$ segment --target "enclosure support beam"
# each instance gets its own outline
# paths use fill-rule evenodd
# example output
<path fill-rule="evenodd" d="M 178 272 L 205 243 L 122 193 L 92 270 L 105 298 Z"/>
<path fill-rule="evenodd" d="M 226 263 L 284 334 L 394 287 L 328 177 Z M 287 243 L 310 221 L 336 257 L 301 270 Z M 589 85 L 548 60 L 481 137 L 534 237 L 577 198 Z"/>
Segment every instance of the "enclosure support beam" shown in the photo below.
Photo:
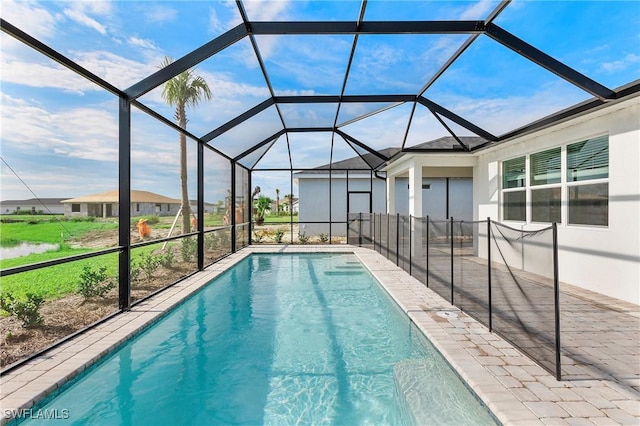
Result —
<path fill-rule="evenodd" d="M 198 234 L 197 239 L 198 246 L 197 263 L 198 270 L 201 271 L 204 269 L 204 221 L 205 217 L 204 212 L 204 144 L 199 141 L 197 152 L 197 230 Z"/>
<path fill-rule="evenodd" d="M 118 267 L 119 271 L 118 280 L 119 310 L 129 310 L 131 303 L 131 285 L 130 276 L 131 242 L 130 230 L 131 210 L 130 206 L 131 202 L 130 194 L 131 186 L 130 180 L 131 174 L 131 102 L 122 96 L 119 101 L 119 220 L 119 245 L 122 249 L 119 254 Z"/>
<path fill-rule="evenodd" d="M 232 160 L 231 163 L 231 196 L 229 210 L 230 219 L 231 227 L 231 252 L 234 253 L 236 252 L 236 225 L 237 227 L 235 210 L 236 198 L 236 162 Z M 252 205 L 252 200 L 250 200 L 250 209 Z"/>
<path fill-rule="evenodd" d="M 611 100 L 616 99 L 616 93 L 610 89 L 600 84 L 561 62 L 541 51 L 495 24 L 491 23 L 486 27 L 486 35 L 522 56 L 528 59 L 581 89 L 593 95 L 602 100 Z"/>

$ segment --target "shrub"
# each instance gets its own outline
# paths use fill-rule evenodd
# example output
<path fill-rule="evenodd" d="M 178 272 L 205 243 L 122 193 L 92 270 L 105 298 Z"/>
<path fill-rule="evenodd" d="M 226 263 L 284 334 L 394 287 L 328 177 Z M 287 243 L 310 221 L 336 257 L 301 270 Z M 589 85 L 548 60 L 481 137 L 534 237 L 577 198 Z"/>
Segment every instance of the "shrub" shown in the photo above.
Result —
<path fill-rule="evenodd" d="M 137 262 L 132 261 L 130 268 L 130 279 L 132 282 L 137 281 L 140 277 L 142 270 L 140 266 L 139 266 Z"/>
<path fill-rule="evenodd" d="M 141 219 L 145 219 L 148 225 L 152 225 L 157 224 L 160 222 L 160 217 L 157 215 L 147 215 L 143 216 L 139 216 L 131 217 L 130 221 L 131 225 L 136 225 Z"/>
<path fill-rule="evenodd" d="M 44 302 L 44 298 L 40 296 L 29 293 L 26 294 L 26 300 L 21 300 L 17 299 L 11 294 L 7 293 L 7 294 L 0 296 L 0 308 L 21 321 L 22 321 L 22 326 L 26 328 L 38 326 L 43 324 L 44 319 L 38 310 Z"/>
<path fill-rule="evenodd" d="M 263 239 L 265 235 L 264 232 L 260 231 L 254 231 L 253 234 L 253 241 L 257 243 L 260 243 Z"/>
<path fill-rule="evenodd" d="M 284 235 L 284 231 L 280 229 L 279 229 L 275 231 L 274 237 L 274 241 L 279 244 L 282 242 L 282 239 Z"/>
<path fill-rule="evenodd" d="M 299 242 L 302 244 L 307 244 L 309 241 L 310 237 L 305 234 L 307 233 L 303 232 L 299 232 L 298 235 Z"/>
<path fill-rule="evenodd" d="M 205 250 L 210 251 L 217 249 L 218 245 L 218 238 L 216 234 L 214 233 L 210 233 L 205 235 L 204 246 L 205 244 Z"/>
<path fill-rule="evenodd" d="M 91 265 L 84 265 L 82 273 L 80 275 L 80 281 L 78 287 L 78 292 L 85 298 L 98 297 L 102 297 L 111 289 L 115 287 L 116 281 L 106 275 L 107 266 L 102 266 L 95 270 L 93 269 Z"/>
<path fill-rule="evenodd" d="M 230 247 L 231 240 L 230 236 L 230 232 L 226 231 L 224 231 L 220 233 L 218 237 L 220 245 L 223 247 Z"/>
<path fill-rule="evenodd" d="M 319 238 L 322 243 L 326 243 L 329 239 L 329 238 L 328 234 L 322 233 L 319 236 Z"/>
<path fill-rule="evenodd" d="M 140 261 L 140 267 L 141 269 L 149 280 L 153 278 L 153 275 L 159 266 L 159 262 L 157 258 L 151 253 L 146 253 L 141 256 Z"/>
<path fill-rule="evenodd" d="M 172 250 L 168 249 L 164 254 L 158 256 L 158 263 L 162 266 L 166 268 L 170 268 L 172 267 L 175 260 L 175 256 Z"/>
<path fill-rule="evenodd" d="M 188 236 L 187 238 L 182 239 L 181 252 L 182 257 L 185 262 L 189 262 L 193 261 L 197 253 L 197 240 Z"/>

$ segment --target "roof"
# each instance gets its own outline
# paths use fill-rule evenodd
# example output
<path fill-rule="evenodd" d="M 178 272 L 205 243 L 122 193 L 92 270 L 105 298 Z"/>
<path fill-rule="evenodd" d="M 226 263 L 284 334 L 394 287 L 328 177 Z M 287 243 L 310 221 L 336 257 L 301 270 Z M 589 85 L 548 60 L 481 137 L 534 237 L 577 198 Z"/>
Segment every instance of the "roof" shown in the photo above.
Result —
<path fill-rule="evenodd" d="M 382 159 L 370 153 L 365 154 L 338 161 L 331 164 L 324 164 L 314 169 L 296 173 L 296 176 L 311 174 L 324 174 L 328 172 L 331 167 L 333 174 L 345 174 L 345 170 L 355 171 L 356 175 L 358 171 L 362 172 L 373 168 L 377 168 L 385 162 Z M 461 143 L 468 148 L 473 148 L 484 145 L 488 140 L 478 137 L 466 137 L 462 136 L 457 138 L 451 137 L 443 137 L 416 145 L 411 151 L 403 151 L 408 152 L 430 150 L 434 151 L 466 150 L 459 144 Z M 392 158 L 403 152 L 400 147 L 389 147 L 378 151 L 381 155 Z"/>
<path fill-rule="evenodd" d="M 40 205 L 45 204 L 45 205 L 58 204 L 62 202 L 66 198 L 29 198 L 31 199 L 19 200 L 5 200 L 0 202 L 1 206 L 6 204 L 11 205 L 17 205 L 24 204 L 22 205 L 32 204 L 36 204 Z"/>
<path fill-rule="evenodd" d="M 119 203 L 119 190 L 113 190 L 105 192 L 79 197 L 63 200 L 62 203 Z M 180 200 L 171 198 L 158 194 L 147 191 L 131 190 L 131 203 L 156 203 L 177 204 L 181 204 Z"/>

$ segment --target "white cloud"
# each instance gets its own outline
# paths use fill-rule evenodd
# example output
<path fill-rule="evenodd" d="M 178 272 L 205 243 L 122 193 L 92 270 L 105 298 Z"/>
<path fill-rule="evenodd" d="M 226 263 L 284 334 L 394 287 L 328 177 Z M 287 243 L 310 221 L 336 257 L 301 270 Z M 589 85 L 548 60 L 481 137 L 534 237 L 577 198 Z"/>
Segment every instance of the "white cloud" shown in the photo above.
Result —
<path fill-rule="evenodd" d="M 600 69 L 608 73 L 612 73 L 624 70 L 635 64 L 640 63 L 640 55 L 632 53 L 627 54 L 621 59 L 615 61 L 607 62 L 603 62 L 600 67 Z"/>
<path fill-rule="evenodd" d="M 481 0 L 474 4 L 473 4 L 464 10 L 460 15 L 459 19 L 464 20 L 472 20 L 483 19 L 488 16 L 489 13 L 492 9 L 496 2 L 491 0 Z"/>
<path fill-rule="evenodd" d="M 69 157 L 105 161 L 117 161 L 118 122 L 116 117 L 115 104 L 112 112 L 107 109 L 93 107 L 81 107 L 71 108 L 57 112 L 49 110 L 35 102 L 17 98 L 2 93 L 2 140 L 11 143 L 11 150 L 27 152 L 36 152 L 40 150 Z"/>
<path fill-rule="evenodd" d="M 128 40 L 129 44 L 134 46 L 152 50 L 159 50 L 159 49 L 153 42 L 153 41 L 146 39 L 142 39 L 134 36 L 130 36 Z"/>
<path fill-rule="evenodd" d="M 77 10 L 71 9 L 64 9 L 64 15 L 76 22 L 82 25 L 86 26 L 95 30 L 101 34 L 105 36 L 107 32 L 105 27 L 94 19 L 88 16 L 82 12 Z"/>
<path fill-rule="evenodd" d="M 164 5 L 145 6 L 144 10 L 144 14 L 147 22 L 158 23 L 162 23 L 172 21 L 177 16 L 177 12 L 175 9 L 168 7 Z"/>
<path fill-rule="evenodd" d="M 52 62 L 44 63 L 25 62 L 14 58 L 9 55 L 3 55 L 1 65 L 3 81 L 33 87 L 42 87 L 56 88 L 69 92 L 73 92 L 81 94 L 87 91 L 98 90 L 102 90 L 95 84 L 62 66 Z"/>
<path fill-rule="evenodd" d="M 30 1 L 24 1 L 2 0 L 2 18 L 38 39 L 45 41 L 50 39 L 56 32 L 56 27 L 57 19 L 47 10 Z M 6 46 L 3 39 L 3 51 Z"/>
<path fill-rule="evenodd" d="M 262 21 L 285 20 L 289 17 L 289 10 L 291 2 L 288 0 L 277 0 L 273 1 L 269 0 L 249 0 L 243 2 L 245 6 L 249 20 L 254 21 Z"/>
<path fill-rule="evenodd" d="M 113 53 L 105 51 L 93 51 L 89 52 L 81 51 L 71 51 L 72 59 L 76 61 L 84 67 L 98 75 L 110 83 L 122 89 L 130 86 L 151 74 L 157 70 L 157 65 L 162 61 L 162 55 L 158 52 L 157 57 L 153 56 L 144 63 L 122 57 Z"/>

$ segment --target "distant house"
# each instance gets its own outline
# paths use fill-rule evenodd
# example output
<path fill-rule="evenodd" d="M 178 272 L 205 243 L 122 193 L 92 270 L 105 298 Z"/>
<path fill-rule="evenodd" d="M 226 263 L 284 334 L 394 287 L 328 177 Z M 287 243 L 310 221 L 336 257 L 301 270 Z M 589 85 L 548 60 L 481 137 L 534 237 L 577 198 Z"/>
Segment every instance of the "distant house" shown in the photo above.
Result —
<path fill-rule="evenodd" d="M 64 213 L 64 205 L 61 203 L 65 198 L 31 198 L 32 199 L 20 200 L 8 200 L 0 202 L 0 214 L 12 214 L 20 210 L 22 211 L 27 210 L 34 214 L 42 213 L 43 214 L 60 214 Z"/>
<path fill-rule="evenodd" d="M 74 198 L 63 200 L 64 213 L 67 216 L 117 217 L 119 214 L 119 190 L 110 191 Z M 146 191 L 131 190 L 131 216 L 155 215 L 162 216 L 173 216 L 177 214 L 181 205 L 181 201 L 158 194 Z"/>

